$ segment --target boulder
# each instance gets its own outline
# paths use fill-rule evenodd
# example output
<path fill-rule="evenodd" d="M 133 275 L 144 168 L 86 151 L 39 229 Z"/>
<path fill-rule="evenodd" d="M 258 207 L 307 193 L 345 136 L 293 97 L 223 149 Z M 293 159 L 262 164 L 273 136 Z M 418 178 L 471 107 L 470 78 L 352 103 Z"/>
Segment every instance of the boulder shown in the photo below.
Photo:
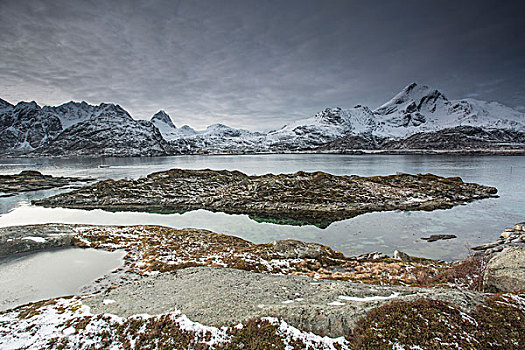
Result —
<path fill-rule="evenodd" d="M 398 250 L 395 250 L 393 256 L 394 259 L 397 259 L 403 261 L 412 261 L 412 257 L 409 255 L 405 253 Z"/>
<path fill-rule="evenodd" d="M 490 292 L 510 292 L 514 291 L 525 290 L 525 246 L 512 246 L 504 249 L 489 260 L 484 275 L 483 282 L 484 290 Z"/>

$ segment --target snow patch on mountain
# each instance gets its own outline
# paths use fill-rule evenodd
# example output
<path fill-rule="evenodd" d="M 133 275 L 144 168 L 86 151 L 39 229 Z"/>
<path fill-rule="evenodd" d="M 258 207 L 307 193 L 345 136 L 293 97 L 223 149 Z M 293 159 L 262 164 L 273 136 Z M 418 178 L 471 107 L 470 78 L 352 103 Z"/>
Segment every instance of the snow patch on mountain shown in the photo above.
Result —
<path fill-rule="evenodd" d="M 88 119 L 94 114 L 98 106 L 90 105 L 83 101 L 81 102 L 75 102 L 71 101 L 56 107 L 50 106 L 44 106 L 42 109 L 43 111 L 56 116 L 60 119 L 63 130 L 77 123 L 84 121 Z"/>
<path fill-rule="evenodd" d="M 150 121 L 157 127 L 164 138 L 167 141 L 183 138 L 195 135 L 197 134 L 197 131 L 186 125 L 182 126 L 181 128 L 177 128 L 170 117 L 165 111 L 161 110 L 153 115 Z"/>

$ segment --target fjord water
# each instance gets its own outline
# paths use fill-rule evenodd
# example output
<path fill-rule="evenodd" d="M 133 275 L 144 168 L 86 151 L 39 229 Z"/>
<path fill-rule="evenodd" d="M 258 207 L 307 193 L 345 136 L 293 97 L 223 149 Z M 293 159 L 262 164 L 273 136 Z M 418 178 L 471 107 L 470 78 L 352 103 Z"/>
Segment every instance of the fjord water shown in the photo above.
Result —
<path fill-rule="evenodd" d="M 525 219 L 525 156 L 383 155 L 335 155 L 303 154 L 297 155 L 188 156 L 145 158 L 49 159 L 22 158 L 0 159 L 0 174 L 10 174 L 29 169 L 33 169 L 56 176 L 90 177 L 94 179 L 106 179 L 137 178 L 153 172 L 176 168 L 191 169 L 238 170 L 248 174 L 291 173 L 298 171 L 323 171 L 337 175 L 358 175 L 365 176 L 394 174 L 398 172 L 409 173 L 431 173 L 442 176 L 460 176 L 465 181 L 494 186 L 498 189 L 500 197 L 495 199 L 486 199 L 450 209 L 427 212 L 402 212 L 398 211 L 366 214 L 350 219 L 333 223 L 326 229 L 310 226 L 291 226 L 257 222 L 244 215 L 230 215 L 199 210 L 182 214 L 124 213 L 113 213 L 96 210 L 89 211 L 58 208 L 43 208 L 30 205 L 30 200 L 47 196 L 64 190 L 37 191 L 13 197 L 0 198 L 0 227 L 16 225 L 59 222 L 65 223 L 112 224 L 126 225 L 139 224 L 156 224 L 178 228 L 195 227 L 238 236 L 259 243 L 280 239 L 290 238 L 326 244 L 348 255 L 353 255 L 373 251 L 380 251 L 390 255 L 396 249 L 415 255 L 431 258 L 450 260 L 465 257 L 473 246 L 495 240 L 504 229 Z M 432 234 L 455 234 L 459 238 L 429 243 L 420 239 Z"/>

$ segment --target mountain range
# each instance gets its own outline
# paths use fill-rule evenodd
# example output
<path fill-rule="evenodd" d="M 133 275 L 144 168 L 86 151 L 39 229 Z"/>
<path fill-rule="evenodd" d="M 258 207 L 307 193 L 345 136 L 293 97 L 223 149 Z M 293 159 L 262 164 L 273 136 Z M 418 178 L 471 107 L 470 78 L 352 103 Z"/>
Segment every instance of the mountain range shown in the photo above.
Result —
<path fill-rule="evenodd" d="M 133 119 L 130 114 L 118 105 L 104 103 L 96 106 L 85 103 L 69 102 L 56 107 L 47 106 L 41 107 L 34 102 L 20 102 L 14 106 L 0 98 L 0 151 L 5 155 L 94 156 L 155 156 L 180 154 L 223 153 L 312 152 L 343 152 L 365 150 L 450 150 L 509 149 L 525 151 L 525 114 L 495 102 L 486 102 L 473 99 L 449 100 L 440 91 L 413 82 L 384 104 L 373 110 L 366 106 L 358 105 L 350 109 L 328 108 L 311 117 L 296 121 L 277 130 L 264 133 L 232 128 L 222 124 L 214 124 L 199 132 L 188 126 L 176 127 L 169 115 L 161 109 L 149 121 Z"/>

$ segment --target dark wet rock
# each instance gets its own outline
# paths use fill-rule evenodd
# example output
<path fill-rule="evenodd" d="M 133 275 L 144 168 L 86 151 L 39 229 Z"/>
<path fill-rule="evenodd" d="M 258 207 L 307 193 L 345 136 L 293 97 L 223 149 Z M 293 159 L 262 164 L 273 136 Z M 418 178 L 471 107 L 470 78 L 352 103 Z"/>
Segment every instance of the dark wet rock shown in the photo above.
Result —
<path fill-rule="evenodd" d="M 440 240 L 445 240 L 457 238 L 457 236 L 456 235 L 444 234 L 438 234 L 436 235 L 432 235 L 429 237 L 424 237 L 420 238 L 429 242 L 432 242 Z"/>
<path fill-rule="evenodd" d="M 484 290 L 492 292 L 513 292 L 523 290 L 525 290 L 525 245 L 519 246 L 512 246 L 504 248 L 498 253 L 493 256 L 489 261 L 486 268 L 483 280 Z"/>
<path fill-rule="evenodd" d="M 50 175 L 44 175 L 37 171 L 33 170 L 24 170 L 18 174 L 12 175 L 0 175 L 0 193 L 13 193 L 48 189 L 67 186 L 75 183 L 93 181 L 90 179 L 86 179 L 70 177 L 54 177 Z"/>
<path fill-rule="evenodd" d="M 102 209 L 112 211 L 181 212 L 201 209 L 232 214 L 246 214 L 257 220 L 289 224 L 313 224 L 323 228 L 334 222 L 369 212 L 396 210 L 431 210 L 448 208 L 480 199 L 496 196 L 497 188 L 464 182 L 458 177 L 445 178 L 430 174 L 401 174 L 386 176 L 363 177 L 357 176 L 337 176 L 321 172 L 254 176 L 249 176 L 238 171 L 188 170 L 174 169 L 151 174 L 137 180 L 107 180 L 78 190 L 33 202 L 37 205 L 85 209 Z"/>

